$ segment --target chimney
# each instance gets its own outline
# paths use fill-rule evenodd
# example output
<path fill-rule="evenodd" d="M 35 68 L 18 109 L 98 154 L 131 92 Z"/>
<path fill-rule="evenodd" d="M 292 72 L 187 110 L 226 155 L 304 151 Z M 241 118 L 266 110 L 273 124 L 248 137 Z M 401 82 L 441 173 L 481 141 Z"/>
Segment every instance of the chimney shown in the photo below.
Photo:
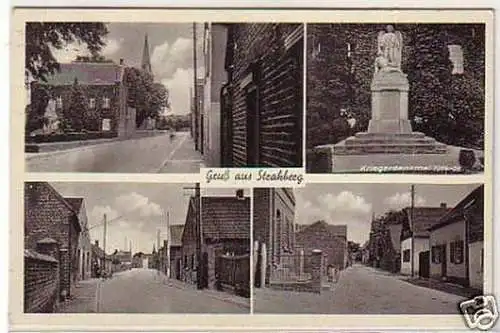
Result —
<path fill-rule="evenodd" d="M 236 192 L 236 197 L 239 199 L 244 199 L 244 190 L 242 189 L 238 189 Z"/>
<path fill-rule="evenodd" d="M 440 208 L 447 208 L 447 204 L 445 203 L 441 203 L 440 206 Z"/>
<path fill-rule="evenodd" d="M 95 246 L 98 247 L 99 247 L 99 241 L 97 240 L 95 240 Z"/>
<path fill-rule="evenodd" d="M 124 59 L 122 58 L 120 58 L 119 62 L 120 66 L 123 66 L 124 64 Z"/>

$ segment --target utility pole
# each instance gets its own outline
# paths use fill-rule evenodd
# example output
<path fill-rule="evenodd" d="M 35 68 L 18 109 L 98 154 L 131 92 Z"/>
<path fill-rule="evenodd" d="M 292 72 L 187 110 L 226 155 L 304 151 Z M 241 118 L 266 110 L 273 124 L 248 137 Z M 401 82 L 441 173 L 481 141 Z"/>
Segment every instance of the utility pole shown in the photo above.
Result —
<path fill-rule="evenodd" d="M 414 248 L 414 211 L 415 185 L 411 185 L 411 213 L 410 211 L 411 224 L 410 229 L 411 227 L 411 276 L 414 277 L 414 269 L 415 271 L 414 264 L 415 259 L 414 257 L 415 253 Z"/>
<path fill-rule="evenodd" d="M 193 89 L 194 95 L 194 134 L 195 146 L 196 150 L 199 150 L 198 141 L 199 134 L 198 131 L 199 124 L 198 109 L 198 100 L 197 77 L 197 36 L 196 23 L 193 23 L 193 61 L 194 85 Z"/>
<path fill-rule="evenodd" d="M 103 238 L 103 243 L 104 261 L 104 267 L 105 271 L 107 270 L 106 267 L 106 247 L 107 229 L 107 216 L 108 215 L 104 214 L 104 221 Z"/>
<path fill-rule="evenodd" d="M 198 289 L 204 289 L 203 273 L 203 269 L 204 265 L 202 252 L 203 242 L 203 238 L 202 215 L 202 203 L 200 189 L 200 183 L 196 183 L 195 190 L 195 194 L 197 209 L 196 219 L 197 231 L 197 271 Z"/>

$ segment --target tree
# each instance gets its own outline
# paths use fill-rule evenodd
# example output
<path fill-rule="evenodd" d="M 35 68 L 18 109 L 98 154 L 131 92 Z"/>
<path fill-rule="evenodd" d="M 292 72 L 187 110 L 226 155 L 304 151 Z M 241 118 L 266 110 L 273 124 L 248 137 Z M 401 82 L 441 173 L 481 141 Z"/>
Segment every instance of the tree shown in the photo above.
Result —
<path fill-rule="evenodd" d="M 88 22 L 70 23 L 48 22 L 31 22 L 26 24 L 26 31 L 25 76 L 28 82 L 29 78 L 46 82 L 46 75 L 53 74 L 59 69 L 59 64 L 52 53 L 52 49 L 61 49 L 68 44 L 76 42 L 85 44 L 92 55 L 99 54 L 99 52 L 105 44 L 104 37 L 108 34 L 108 29 L 104 23 Z"/>
<path fill-rule="evenodd" d="M 80 132 L 84 127 L 84 117 L 87 113 L 87 104 L 84 90 L 78 83 L 76 78 L 71 90 L 70 101 L 64 111 L 64 117 L 68 122 L 69 127 L 73 130 Z M 67 131 L 69 128 L 66 128 Z"/>
<path fill-rule="evenodd" d="M 39 85 L 37 88 L 32 90 L 31 103 L 30 105 L 26 106 L 26 123 L 25 121 L 26 133 L 28 134 L 38 129 L 42 128 L 46 121 L 45 116 L 46 109 L 50 98 L 49 92 L 45 86 Z"/>

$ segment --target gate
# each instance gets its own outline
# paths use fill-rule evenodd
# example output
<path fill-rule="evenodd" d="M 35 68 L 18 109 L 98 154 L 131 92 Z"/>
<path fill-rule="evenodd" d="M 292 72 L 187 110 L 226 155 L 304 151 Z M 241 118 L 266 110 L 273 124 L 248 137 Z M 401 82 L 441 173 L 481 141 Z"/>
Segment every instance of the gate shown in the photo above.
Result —
<path fill-rule="evenodd" d="M 430 274 L 430 253 L 429 251 L 419 252 L 419 276 L 423 278 L 429 278 Z"/>
<path fill-rule="evenodd" d="M 220 255 L 215 258 L 215 272 L 216 288 L 219 290 L 223 290 L 228 289 L 232 291 L 236 294 L 245 297 L 250 297 L 250 255 L 230 256 Z"/>

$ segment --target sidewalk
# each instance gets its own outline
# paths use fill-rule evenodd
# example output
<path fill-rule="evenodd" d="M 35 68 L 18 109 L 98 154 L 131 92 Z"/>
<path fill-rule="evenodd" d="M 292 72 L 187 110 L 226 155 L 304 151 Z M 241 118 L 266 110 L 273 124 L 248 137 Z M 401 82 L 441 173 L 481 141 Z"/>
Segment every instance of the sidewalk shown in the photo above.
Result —
<path fill-rule="evenodd" d="M 482 295 L 482 291 L 480 290 L 448 282 L 440 281 L 435 279 L 429 278 L 429 279 L 417 277 L 411 278 L 413 277 L 402 276 L 404 277 L 400 277 L 401 280 L 409 283 L 414 285 L 436 290 L 464 297 L 471 300 L 474 296 Z"/>
<path fill-rule="evenodd" d="M 176 279 L 171 279 L 162 274 L 163 281 L 167 286 L 176 288 L 181 289 L 190 290 L 196 293 L 204 294 L 205 295 L 218 300 L 234 304 L 243 307 L 250 308 L 250 298 L 246 298 L 235 295 L 221 291 L 206 288 L 206 289 L 199 290 L 195 284 L 191 284 L 180 281 Z"/>
<path fill-rule="evenodd" d="M 75 287 L 73 294 L 69 299 L 64 302 L 60 303 L 58 308 L 58 312 L 65 313 L 93 313 L 97 312 L 97 300 L 100 282 L 100 279 L 96 278 L 92 278 L 87 280 L 79 281 Z"/>

